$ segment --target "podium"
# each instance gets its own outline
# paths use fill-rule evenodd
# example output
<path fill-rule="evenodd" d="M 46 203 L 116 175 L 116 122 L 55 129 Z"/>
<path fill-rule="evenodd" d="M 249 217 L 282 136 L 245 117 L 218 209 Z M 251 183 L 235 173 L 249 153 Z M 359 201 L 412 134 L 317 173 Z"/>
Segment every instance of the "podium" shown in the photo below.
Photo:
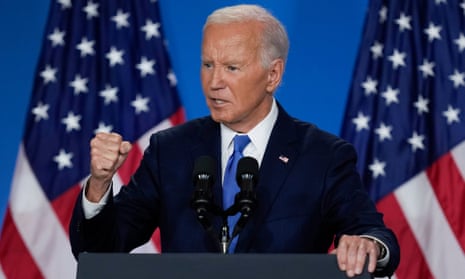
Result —
<path fill-rule="evenodd" d="M 175 253 L 159 254 L 134 254 L 112 253 L 82 253 L 79 257 L 77 279 L 109 278 L 116 279 L 144 279 L 148 278 L 167 279 L 195 278 L 210 279 L 258 279 L 262 278 L 271 279 L 279 278 L 292 279 L 344 279 L 349 278 L 337 268 L 336 255 L 320 254 L 230 254 L 226 255 L 202 253 L 194 254 Z M 365 270 L 363 274 L 352 278 L 363 279 L 371 278 L 370 274 Z"/>

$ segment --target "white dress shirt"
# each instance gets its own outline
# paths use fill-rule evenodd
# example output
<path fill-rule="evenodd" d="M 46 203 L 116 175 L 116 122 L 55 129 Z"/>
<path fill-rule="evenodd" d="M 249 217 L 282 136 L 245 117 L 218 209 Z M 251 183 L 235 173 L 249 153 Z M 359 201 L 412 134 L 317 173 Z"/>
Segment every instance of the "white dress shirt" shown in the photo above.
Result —
<path fill-rule="evenodd" d="M 267 116 L 246 134 L 250 137 L 250 143 L 244 148 L 243 153 L 244 156 L 249 156 L 255 158 L 260 166 L 271 134 L 272 129 L 278 117 L 278 107 L 274 98 L 271 109 Z M 225 169 L 229 158 L 234 151 L 233 140 L 236 134 L 245 135 L 230 129 L 223 124 L 221 124 L 221 160 L 222 174 L 223 182 Z"/>

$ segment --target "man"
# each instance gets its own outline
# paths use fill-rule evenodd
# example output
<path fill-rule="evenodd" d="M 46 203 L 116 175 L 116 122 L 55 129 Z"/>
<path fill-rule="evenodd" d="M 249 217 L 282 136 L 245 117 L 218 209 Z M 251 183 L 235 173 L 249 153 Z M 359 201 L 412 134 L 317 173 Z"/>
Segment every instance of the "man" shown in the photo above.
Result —
<path fill-rule="evenodd" d="M 222 205 L 222 192 L 228 191 L 223 183 L 228 159 L 233 152 L 233 139 L 237 134 L 249 136 L 241 155 L 254 157 L 260 165 L 257 193 L 258 205 L 255 212 L 234 242 L 233 252 L 274 253 L 326 253 L 334 240 L 339 267 L 351 277 L 361 272 L 368 257 L 368 271 L 378 276 L 392 275 L 399 262 L 399 248 L 394 234 L 388 229 L 363 188 L 355 167 L 356 153 L 350 144 L 311 125 L 290 117 L 272 96 L 282 81 L 289 44 L 283 25 L 264 9 L 253 5 L 239 5 L 217 10 L 209 16 L 203 30 L 201 80 L 204 93 L 211 115 L 158 133 L 153 135 L 139 167 L 127 187 L 123 187 L 116 197 L 112 197 L 111 179 L 124 160 L 132 146 L 116 134 L 98 134 L 91 142 L 91 175 L 82 194 L 77 201 L 70 228 L 70 235 L 74 256 L 83 251 L 129 251 L 149 240 L 154 230 L 159 226 L 161 234 L 163 252 L 218 252 L 217 245 L 197 221 L 190 205 L 193 190 L 192 171 L 196 158 L 206 154 L 218 160 L 218 175 L 213 187 L 215 204 Z M 222 225 L 216 220 L 213 225 L 217 230 Z"/>

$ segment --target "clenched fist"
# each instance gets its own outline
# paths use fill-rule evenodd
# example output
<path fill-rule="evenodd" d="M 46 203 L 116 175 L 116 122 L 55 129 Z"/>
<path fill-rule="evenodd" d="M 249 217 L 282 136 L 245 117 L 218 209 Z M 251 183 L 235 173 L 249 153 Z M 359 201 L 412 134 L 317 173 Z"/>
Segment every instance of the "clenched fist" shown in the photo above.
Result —
<path fill-rule="evenodd" d="M 123 141 L 122 136 L 116 133 L 99 133 L 90 141 L 91 152 L 91 176 L 88 183 L 86 194 L 87 199 L 93 202 L 98 202 L 107 190 L 112 180 L 112 178 L 118 169 L 124 162 L 132 147 L 129 141 Z"/>

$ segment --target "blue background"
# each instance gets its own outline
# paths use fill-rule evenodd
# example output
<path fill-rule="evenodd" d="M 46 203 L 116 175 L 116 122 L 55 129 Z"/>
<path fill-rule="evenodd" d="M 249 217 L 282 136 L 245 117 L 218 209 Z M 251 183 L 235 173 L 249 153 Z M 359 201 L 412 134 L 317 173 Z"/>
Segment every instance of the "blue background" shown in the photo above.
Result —
<path fill-rule="evenodd" d="M 266 1 L 246 1 L 264 6 L 280 19 L 287 28 L 291 44 L 289 57 L 283 83 L 277 94 L 277 98 L 291 115 L 316 124 L 322 128 L 335 134 L 339 133 L 353 69 L 360 41 L 368 0 L 270 0 Z M 0 5 L 0 125 L 3 131 L 0 141 L 0 224 L 2 224 L 6 207 L 18 149 L 22 137 L 25 118 L 28 113 L 29 98 L 38 57 L 42 43 L 43 32 L 48 14 L 50 0 L 34 0 L 12 1 L 1 0 Z M 201 31 L 205 18 L 215 9 L 223 6 L 243 3 L 245 1 L 205 0 L 200 1 L 184 0 L 159 0 L 162 13 L 162 21 L 174 70 L 178 80 L 178 87 L 188 120 L 208 114 L 201 91 L 199 75 L 200 61 Z"/>

